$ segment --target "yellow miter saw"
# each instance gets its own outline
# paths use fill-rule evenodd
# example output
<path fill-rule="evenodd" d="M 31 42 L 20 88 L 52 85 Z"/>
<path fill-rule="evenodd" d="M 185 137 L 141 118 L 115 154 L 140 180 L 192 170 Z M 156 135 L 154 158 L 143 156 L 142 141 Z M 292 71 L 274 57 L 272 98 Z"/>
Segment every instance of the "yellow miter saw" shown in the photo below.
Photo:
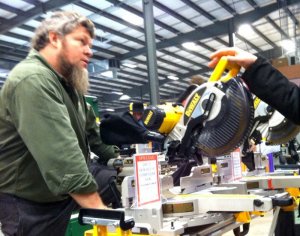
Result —
<path fill-rule="evenodd" d="M 253 100 L 251 94 L 237 75 L 240 69 L 238 65 L 231 65 L 225 57 L 222 57 L 207 82 L 199 86 L 193 85 L 187 90 L 188 92 L 175 104 L 167 104 L 147 107 L 144 112 L 143 119 L 144 124 L 147 129 L 158 132 L 167 136 L 165 143 L 167 146 L 169 159 L 198 157 L 201 156 L 214 157 L 226 154 L 239 147 L 248 136 L 252 128 L 254 111 Z M 222 76 L 225 70 L 230 70 L 223 78 Z"/>
<path fill-rule="evenodd" d="M 265 140 L 267 145 L 276 145 L 285 144 L 292 140 L 300 131 L 300 126 L 293 123 L 282 115 L 282 114 L 264 102 L 259 99 L 258 97 L 254 96 L 254 104 L 255 112 L 254 125 L 250 135 L 250 139 L 254 133 L 256 137 L 258 133 L 264 141 Z"/>

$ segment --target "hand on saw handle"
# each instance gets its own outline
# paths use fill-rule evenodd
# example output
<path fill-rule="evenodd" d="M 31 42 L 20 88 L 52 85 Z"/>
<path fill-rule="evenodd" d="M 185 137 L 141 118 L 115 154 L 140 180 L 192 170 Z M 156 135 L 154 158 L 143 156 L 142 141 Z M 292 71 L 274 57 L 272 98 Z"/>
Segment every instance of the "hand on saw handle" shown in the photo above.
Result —
<path fill-rule="evenodd" d="M 234 63 L 246 69 L 256 61 L 257 57 L 254 55 L 250 53 L 245 51 L 238 48 L 230 47 L 232 48 L 225 48 L 218 50 L 212 54 L 211 54 L 210 58 L 211 60 L 208 65 L 209 67 L 214 68 L 223 56 L 225 56 L 229 63 L 230 64 Z"/>

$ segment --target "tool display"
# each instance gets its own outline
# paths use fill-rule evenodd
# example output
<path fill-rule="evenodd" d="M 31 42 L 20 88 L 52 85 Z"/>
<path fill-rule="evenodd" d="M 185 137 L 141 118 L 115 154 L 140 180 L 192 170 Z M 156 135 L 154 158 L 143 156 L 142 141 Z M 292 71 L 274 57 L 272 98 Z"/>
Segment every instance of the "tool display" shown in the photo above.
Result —
<path fill-rule="evenodd" d="M 291 126 L 288 121 L 261 101 L 254 98 L 238 76 L 239 66 L 229 64 L 226 58 L 222 58 L 216 67 L 207 83 L 200 85 L 192 85 L 177 103 L 170 103 L 154 106 L 149 106 L 144 110 L 143 119 L 144 127 L 152 132 L 161 135 L 154 139 L 163 143 L 165 159 L 170 166 L 183 160 L 190 164 L 190 160 L 196 160 L 189 166 L 190 170 L 188 174 L 179 176 L 179 184 L 174 185 L 174 179 L 170 174 L 161 176 L 162 201 L 158 204 L 148 205 L 136 207 L 136 197 L 135 180 L 133 176 L 128 174 L 133 172 L 133 159 L 124 159 L 123 168 L 130 171 L 122 176 L 121 188 L 122 196 L 122 204 L 126 216 L 133 218 L 135 222 L 134 232 L 141 232 L 145 235 L 167 235 L 174 236 L 183 234 L 196 227 L 199 235 L 208 235 L 212 232 L 232 229 L 240 224 L 249 223 L 252 215 L 271 210 L 279 206 L 289 206 L 293 204 L 293 198 L 283 190 L 287 187 L 300 187 L 300 183 L 297 178 L 285 178 L 286 182 L 277 178 L 260 178 L 251 181 L 243 179 L 235 182 L 229 177 L 234 167 L 228 161 L 229 153 L 244 143 L 255 130 L 261 132 L 263 137 L 267 137 L 267 141 L 272 144 L 276 144 L 290 138 L 299 127 Z M 112 136 L 105 134 L 102 138 L 112 145 L 116 139 L 120 145 L 123 141 L 121 137 L 124 130 L 120 129 L 120 120 L 109 117 L 119 124 L 115 125 L 104 120 L 104 128 L 101 133 L 106 130 L 110 132 L 110 127 L 114 127 Z M 203 159 L 218 157 L 225 155 L 222 161 L 217 162 L 218 169 L 217 174 L 212 173 L 211 166 L 203 163 Z M 146 142 L 145 130 L 135 133 L 132 137 L 126 133 L 125 144 L 134 137 L 135 143 Z M 267 194 L 262 194 L 253 190 L 257 188 L 265 189 Z M 128 131 L 130 125 L 127 118 L 126 123 L 126 131 Z M 225 70 L 229 70 L 225 77 L 221 77 Z M 281 128 L 285 131 L 281 134 Z M 143 134 L 141 140 L 139 134 Z"/>

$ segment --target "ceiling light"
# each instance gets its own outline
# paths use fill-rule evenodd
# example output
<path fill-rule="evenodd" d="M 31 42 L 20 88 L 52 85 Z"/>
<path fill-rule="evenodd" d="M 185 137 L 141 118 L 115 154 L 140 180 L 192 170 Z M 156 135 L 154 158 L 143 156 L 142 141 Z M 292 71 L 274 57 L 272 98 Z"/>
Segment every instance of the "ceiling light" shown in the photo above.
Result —
<path fill-rule="evenodd" d="M 136 68 L 138 66 L 135 64 L 125 63 L 121 64 L 126 67 L 132 68 Z"/>
<path fill-rule="evenodd" d="M 196 44 L 192 42 L 186 42 L 182 44 L 183 47 L 190 50 L 195 50 L 196 48 Z"/>
<path fill-rule="evenodd" d="M 108 111 L 113 112 L 116 110 L 110 108 L 108 108 L 104 110 Z"/>
<path fill-rule="evenodd" d="M 253 28 L 252 29 L 251 25 L 247 24 L 243 24 L 239 26 L 238 30 L 238 34 L 239 34 L 245 37 L 245 36 L 250 35 L 254 33 Z"/>
<path fill-rule="evenodd" d="M 119 99 L 120 100 L 129 100 L 131 97 L 125 94 L 126 95 L 122 95 Z"/>
<path fill-rule="evenodd" d="M 121 17 L 124 20 L 132 24 L 140 26 L 141 25 L 143 25 L 144 21 L 142 20 L 144 19 L 140 17 L 129 12 L 125 13 L 127 14 L 121 14 L 120 18 Z"/>
<path fill-rule="evenodd" d="M 111 71 L 104 71 L 106 72 L 101 72 L 100 74 L 105 77 L 112 78 L 113 78 L 113 72 Z"/>
<path fill-rule="evenodd" d="M 113 91 L 112 92 L 113 94 L 122 95 L 123 95 L 123 92 Z"/>
<path fill-rule="evenodd" d="M 169 79 L 172 80 L 179 80 L 179 77 L 171 75 L 170 75 L 166 77 Z"/>
<path fill-rule="evenodd" d="M 291 40 L 287 39 L 283 40 L 282 39 L 281 44 L 282 48 L 288 52 L 295 52 L 296 49 L 295 42 Z"/>

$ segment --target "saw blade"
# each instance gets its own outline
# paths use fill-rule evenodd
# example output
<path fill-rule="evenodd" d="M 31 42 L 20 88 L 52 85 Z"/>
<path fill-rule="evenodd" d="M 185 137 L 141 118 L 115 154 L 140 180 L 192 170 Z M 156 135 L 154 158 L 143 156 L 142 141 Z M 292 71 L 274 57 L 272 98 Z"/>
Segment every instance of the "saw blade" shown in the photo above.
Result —
<path fill-rule="evenodd" d="M 232 151 L 241 145 L 248 136 L 252 128 L 254 112 L 253 101 L 251 94 L 244 86 L 239 78 L 234 78 L 225 83 L 219 82 L 218 88 L 222 91 L 224 95 L 218 103 L 222 105 L 221 106 L 217 114 L 213 114 L 214 119 L 209 119 L 205 123 L 203 128 L 201 131 L 197 141 L 198 146 L 201 150 L 204 156 L 213 157 L 226 154 Z"/>
<path fill-rule="evenodd" d="M 282 114 L 277 111 L 274 111 L 269 121 L 269 125 L 268 132 L 266 139 L 266 143 L 269 145 L 276 145 L 285 144 L 287 143 L 295 137 L 300 131 L 300 126 L 296 125 L 289 120 L 285 118 Z"/>

